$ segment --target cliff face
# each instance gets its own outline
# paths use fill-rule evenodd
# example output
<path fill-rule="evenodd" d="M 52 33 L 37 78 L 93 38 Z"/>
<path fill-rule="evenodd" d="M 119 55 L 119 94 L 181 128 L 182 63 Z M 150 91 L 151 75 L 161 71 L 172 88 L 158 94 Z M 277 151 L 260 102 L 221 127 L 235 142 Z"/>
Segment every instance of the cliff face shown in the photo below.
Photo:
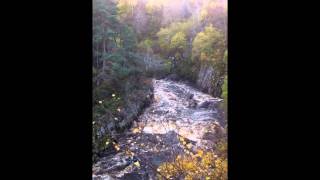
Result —
<path fill-rule="evenodd" d="M 198 74 L 197 83 L 198 88 L 205 92 L 209 93 L 210 94 L 215 97 L 221 97 L 222 93 L 222 88 L 224 77 L 224 73 L 216 67 L 204 64 L 201 66 Z"/>

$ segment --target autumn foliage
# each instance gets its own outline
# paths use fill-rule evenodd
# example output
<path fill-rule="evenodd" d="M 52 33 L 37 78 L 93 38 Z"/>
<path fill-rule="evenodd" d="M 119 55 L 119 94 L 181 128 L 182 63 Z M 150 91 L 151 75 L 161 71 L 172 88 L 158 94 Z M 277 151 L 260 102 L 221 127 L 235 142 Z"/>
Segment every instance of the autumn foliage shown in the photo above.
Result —
<path fill-rule="evenodd" d="M 174 161 L 161 164 L 157 170 L 159 179 L 176 179 L 183 178 L 187 180 L 199 179 L 222 180 L 227 180 L 227 158 L 219 157 L 213 152 L 205 152 L 202 150 L 198 150 L 195 154 L 191 153 L 184 155 L 178 155 Z"/>
<path fill-rule="evenodd" d="M 200 149 L 193 151 L 190 143 L 186 143 L 186 139 L 180 136 L 179 140 L 182 145 L 184 149 L 184 154 L 177 155 L 173 161 L 163 163 L 159 166 L 157 170 L 159 179 L 179 179 L 192 180 L 196 179 L 217 180 L 226 180 L 227 178 L 228 167 L 227 166 L 228 162 L 227 157 L 227 143 L 226 139 L 222 138 L 217 142 L 215 146 L 214 151 L 211 151 Z"/>

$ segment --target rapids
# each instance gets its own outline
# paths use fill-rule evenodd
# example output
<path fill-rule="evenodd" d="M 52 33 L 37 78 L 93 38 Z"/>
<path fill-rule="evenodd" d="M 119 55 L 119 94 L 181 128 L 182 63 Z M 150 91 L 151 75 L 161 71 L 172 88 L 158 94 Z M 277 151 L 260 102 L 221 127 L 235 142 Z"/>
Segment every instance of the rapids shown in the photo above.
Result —
<path fill-rule="evenodd" d="M 218 107 L 223 99 L 216 98 L 202 92 L 184 83 L 163 79 L 159 80 L 153 80 L 154 92 L 154 99 L 152 104 L 145 110 L 134 124 L 131 130 L 123 135 L 118 141 L 119 150 L 115 153 L 101 158 L 98 162 L 93 165 L 93 180 L 112 179 L 155 179 L 157 167 L 163 162 L 172 160 L 177 155 L 185 152 L 179 138 L 183 138 L 192 145 L 191 149 L 195 149 L 199 148 L 210 149 L 216 138 L 217 131 L 224 131 L 224 112 Z"/>

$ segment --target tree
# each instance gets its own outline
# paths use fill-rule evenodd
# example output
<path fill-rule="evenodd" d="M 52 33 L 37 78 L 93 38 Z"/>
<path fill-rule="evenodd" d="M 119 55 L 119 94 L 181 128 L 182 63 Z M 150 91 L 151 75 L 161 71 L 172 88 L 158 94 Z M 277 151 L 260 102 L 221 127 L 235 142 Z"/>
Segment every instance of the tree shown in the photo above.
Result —
<path fill-rule="evenodd" d="M 206 24 L 210 23 L 214 25 L 213 26 L 217 28 L 226 36 L 227 34 L 227 1 L 223 0 L 210 0 L 208 1 L 202 5 L 200 16 L 200 19 L 202 23 Z"/>
<path fill-rule="evenodd" d="M 94 0 L 93 3 L 93 81 L 93 120 L 94 124 L 93 128 L 93 151 L 95 155 L 107 147 L 105 143 L 106 139 L 109 139 L 110 133 L 106 126 L 111 123 L 114 123 L 114 117 L 120 113 L 117 110 L 119 106 L 126 106 L 126 99 L 123 98 L 138 88 L 143 88 L 142 86 L 138 86 L 128 91 L 127 89 L 135 85 L 139 84 L 139 79 L 142 75 L 139 59 L 136 57 L 137 43 L 137 36 L 133 28 L 128 24 L 119 21 L 118 10 L 116 3 L 111 0 Z M 100 133 L 101 129 L 103 129 L 103 133 Z"/>
<path fill-rule="evenodd" d="M 192 47 L 193 45 L 192 51 L 192 55 L 193 59 L 198 59 L 201 61 L 213 61 L 222 60 L 221 55 L 222 54 L 224 54 L 223 39 L 223 37 L 221 33 L 215 28 L 211 25 L 208 26 L 204 28 L 206 29 L 202 32 L 199 32 L 196 36 L 193 42 Z"/>
<path fill-rule="evenodd" d="M 152 53 L 153 49 L 152 51 L 153 41 L 150 39 L 148 38 L 144 40 L 139 43 L 138 47 L 141 52 L 150 53 Z"/>
<path fill-rule="evenodd" d="M 190 21 L 185 21 L 183 22 L 176 22 L 171 24 L 167 27 L 165 28 L 161 28 L 159 32 L 157 33 L 158 41 L 159 44 L 162 50 L 162 54 L 166 56 L 170 55 L 173 56 L 179 51 L 180 55 L 186 50 L 187 44 L 187 39 L 189 38 L 192 26 L 192 22 Z"/>
<path fill-rule="evenodd" d="M 182 56 L 183 51 L 185 50 L 187 46 L 187 42 L 185 33 L 181 32 L 176 33 L 171 39 L 170 46 L 171 51 L 172 50 L 174 50 L 174 51 L 179 53 L 179 56 Z"/>

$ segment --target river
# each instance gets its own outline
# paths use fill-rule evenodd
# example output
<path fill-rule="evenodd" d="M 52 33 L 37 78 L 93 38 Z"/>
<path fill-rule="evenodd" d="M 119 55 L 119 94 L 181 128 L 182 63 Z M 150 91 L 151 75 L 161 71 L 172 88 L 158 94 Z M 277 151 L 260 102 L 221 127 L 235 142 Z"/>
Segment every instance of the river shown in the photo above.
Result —
<path fill-rule="evenodd" d="M 225 133 L 223 126 L 225 125 L 224 114 L 219 105 L 223 99 L 213 97 L 198 90 L 184 83 L 172 81 L 164 79 L 153 80 L 154 92 L 154 99 L 152 103 L 140 116 L 131 129 L 122 136 L 115 145 L 118 150 L 116 153 L 101 158 L 98 162 L 93 165 L 93 180 L 112 179 L 135 179 L 139 180 L 146 179 L 156 179 L 156 168 L 163 162 L 172 160 L 176 155 L 185 153 L 182 145 L 179 139 L 183 138 L 192 146 L 191 149 L 195 149 L 199 148 L 206 149 L 210 149 L 215 142 L 217 131 Z"/>

